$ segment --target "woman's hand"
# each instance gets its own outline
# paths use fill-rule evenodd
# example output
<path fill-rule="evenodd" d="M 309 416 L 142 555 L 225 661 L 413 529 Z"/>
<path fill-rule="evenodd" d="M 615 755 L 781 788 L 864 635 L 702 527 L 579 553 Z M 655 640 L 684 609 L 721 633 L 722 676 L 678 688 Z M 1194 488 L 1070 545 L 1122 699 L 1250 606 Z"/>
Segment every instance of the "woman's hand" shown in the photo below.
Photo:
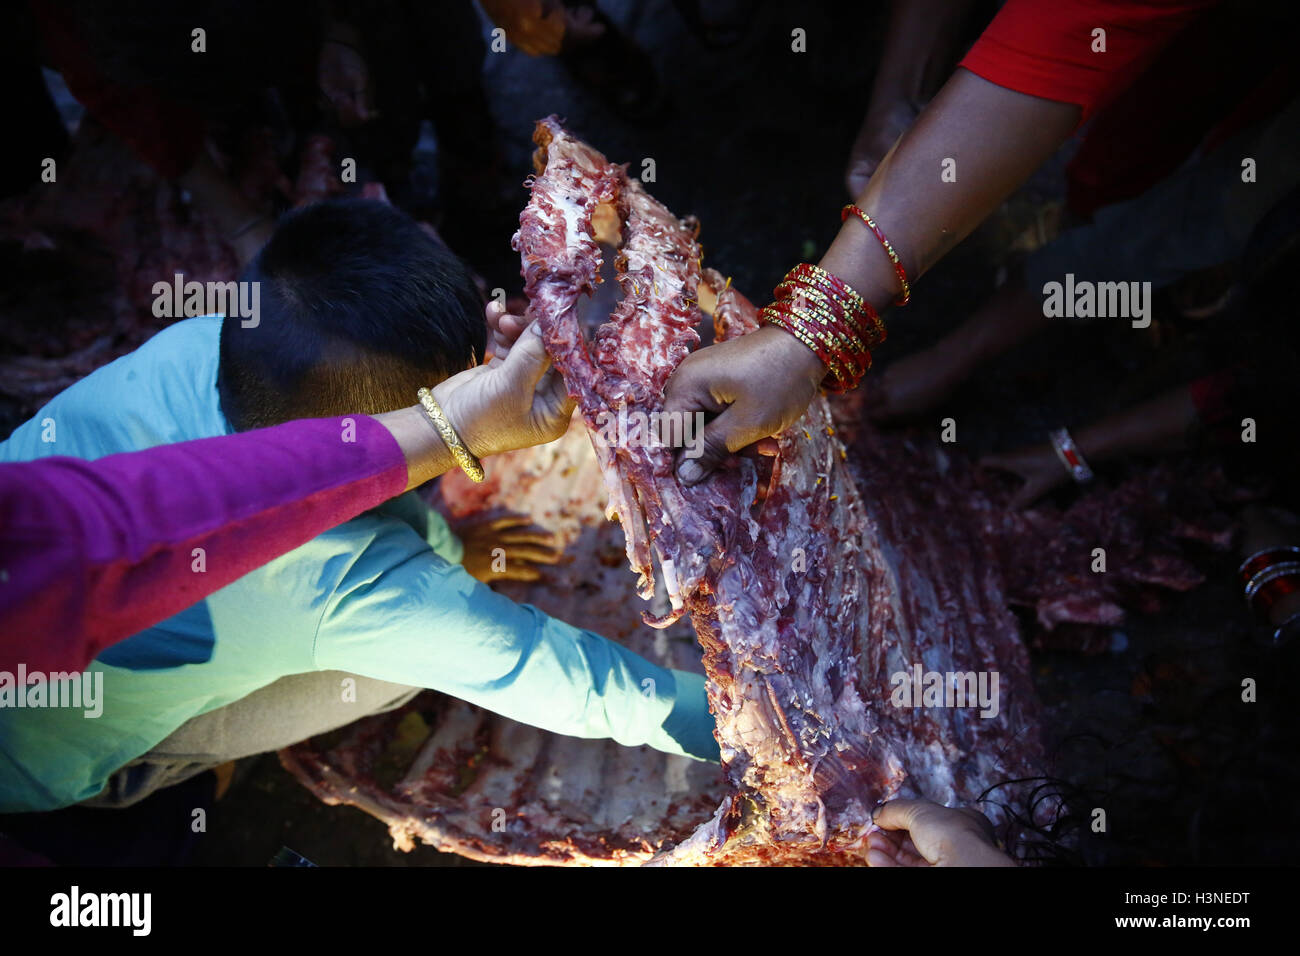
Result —
<path fill-rule="evenodd" d="M 882 829 L 868 836 L 868 863 L 872 866 L 1015 866 L 1014 861 L 996 847 L 992 825 L 984 815 L 973 809 L 953 809 L 925 800 L 895 800 L 878 807 L 872 821 Z"/>
<path fill-rule="evenodd" d="M 519 448 L 550 442 L 562 436 L 568 428 L 575 402 L 568 396 L 562 377 L 553 369 L 535 323 L 520 334 L 503 359 L 497 353 L 487 364 L 468 369 L 444 381 L 434 389 L 434 395 L 462 439 L 472 452 L 480 458 Z M 499 306 L 488 306 L 489 326 L 494 317 L 498 323 L 506 319 L 521 329 L 524 321 L 518 316 L 501 316 Z"/>
<path fill-rule="evenodd" d="M 717 416 L 706 425 L 702 437 L 702 452 L 699 458 L 681 458 L 676 474 L 687 486 L 699 482 L 730 455 L 764 438 L 778 434 L 796 421 L 816 396 L 827 369 L 817 355 L 784 330 L 768 325 L 741 337 L 707 347 L 688 356 L 673 373 L 666 386 L 664 411 L 692 422 L 697 411 Z"/>

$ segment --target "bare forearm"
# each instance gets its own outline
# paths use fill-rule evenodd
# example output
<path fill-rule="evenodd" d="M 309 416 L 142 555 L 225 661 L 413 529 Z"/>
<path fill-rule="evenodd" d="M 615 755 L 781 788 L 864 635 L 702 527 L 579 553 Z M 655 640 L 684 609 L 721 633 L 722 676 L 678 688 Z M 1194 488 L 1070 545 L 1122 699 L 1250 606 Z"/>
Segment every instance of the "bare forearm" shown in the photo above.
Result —
<path fill-rule="evenodd" d="M 911 281 L 915 281 L 1025 180 L 1069 136 L 1079 118 L 1079 107 L 1013 92 L 959 69 L 881 163 L 858 201 L 889 237 Z M 700 350 L 681 363 L 667 384 L 665 410 L 682 414 L 700 411 L 717 414 L 704 431 L 705 454 L 698 459 L 679 461 L 678 475 L 687 485 L 700 481 L 731 453 L 790 426 L 805 409 L 828 371 L 817 351 L 827 355 L 840 386 L 851 387 L 862 356 L 845 348 L 841 360 L 770 321 L 756 332 Z M 893 264 L 879 241 L 863 222 L 854 217 L 847 220 L 819 265 L 865 298 L 880 313 L 901 292 Z M 847 296 L 843 313 L 864 312 Z M 956 176 L 943 177 L 947 159 Z M 822 345 L 837 341 L 834 333 Z"/>
<path fill-rule="evenodd" d="M 1183 447 L 1188 432 L 1199 420 L 1189 387 L 1183 386 L 1165 393 L 1116 415 L 1111 416 L 1080 431 L 1075 439 L 1086 458 L 1094 462 L 1112 459 L 1135 453 L 1155 453 L 1173 451 Z"/>
<path fill-rule="evenodd" d="M 858 202 L 879 223 L 901 258 L 910 279 L 915 281 L 982 221 L 1063 143 L 1077 123 L 1079 107 L 1035 97 L 998 86 L 960 68 L 881 164 Z M 850 217 L 819 264 L 860 292 L 879 310 L 886 308 L 898 293 L 897 278 L 879 242 L 861 222 Z M 942 179 L 945 168 L 950 169 L 952 181 Z"/>
<path fill-rule="evenodd" d="M 390 432 L 401 448 L 407 462 L 409 490 L 458 467 L 454 456 L 420 406 L 414 406 L 372 416 Z M 484 456 L 492 453 L 496 449 L 477 448 L 473 439 L 485 411 L 471 404 L 465 405 L 451 395 L 456 390 L 448 379 L 431 390 L 433 395 L 461 439 L 473 454 Z"/>
<path fill-rule="evenodd" d="M 1004 353 L 1044 329 L 1050 321 L 1044 317 L 1041 300 L 1021 283 L 1013 282 L 1004 286 L 966 322 L 935 344 L 934 348 L 958 362 L 963 369 L 970 370 Z"/>
<path fill-rule="evenodd" d="M 407 490 L 418 486 L 456 466 L 449 451 L 429 423 L 423 420 L 423 412 L 417 406 L 372 416 L 390 432 L 401 448 L 407 462 L 408 473 Z"/>

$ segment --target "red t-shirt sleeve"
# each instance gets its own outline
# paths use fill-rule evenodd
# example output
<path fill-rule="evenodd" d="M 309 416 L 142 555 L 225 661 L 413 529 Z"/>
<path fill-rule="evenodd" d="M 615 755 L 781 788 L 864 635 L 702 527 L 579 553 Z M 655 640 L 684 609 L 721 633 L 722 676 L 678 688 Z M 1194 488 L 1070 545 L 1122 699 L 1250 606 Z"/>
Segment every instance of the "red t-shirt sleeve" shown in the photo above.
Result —
<path fill-rule="evenodd" d="M 1138 77 L 1164 45 L 1207 8 L 1220 0 L 1147 0 L 1138 3 L 1121 0 L 1008 0 L 959 65 L 998 85 L 1038 97 L 1081 106 L 1081 123 Z M 1100 48 L 1100 39 L 1093 32 L 1104 29 L 1104 53 Z"/>

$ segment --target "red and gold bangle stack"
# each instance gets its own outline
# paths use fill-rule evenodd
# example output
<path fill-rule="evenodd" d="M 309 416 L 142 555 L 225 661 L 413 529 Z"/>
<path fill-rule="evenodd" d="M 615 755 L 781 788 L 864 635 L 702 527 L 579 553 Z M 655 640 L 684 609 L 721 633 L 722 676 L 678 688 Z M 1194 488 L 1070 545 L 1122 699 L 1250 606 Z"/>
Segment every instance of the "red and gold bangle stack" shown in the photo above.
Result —
<path fill-rule="evenodd" d="M 829 369 L 823 387 L 835 392 L 843 392 L 855 388 L 872 363 L 870 351 L 885 340 L 885 328 L 872 306 L 843 281 L 816 266 L 805 263 L 793 268 L 775 289 L 776 301 L 764 308 L 761 314 L 764 320 L 787 331 L 815 353 Z"/>
<path fill-rule="evenodd" d="M 910 285 L 906 271 L 896 251 L 886 236 L 869 214 L 854 204 L 848 204 L 842 208 L 841 221 L 845 221 L 851 215 L 855 215 L 867 225 L 881 244 L 891 263 L 900 284 L 901 290 L 899 297 L 895 301 L 895 305 L 904 306 L 910 301 Z"/>

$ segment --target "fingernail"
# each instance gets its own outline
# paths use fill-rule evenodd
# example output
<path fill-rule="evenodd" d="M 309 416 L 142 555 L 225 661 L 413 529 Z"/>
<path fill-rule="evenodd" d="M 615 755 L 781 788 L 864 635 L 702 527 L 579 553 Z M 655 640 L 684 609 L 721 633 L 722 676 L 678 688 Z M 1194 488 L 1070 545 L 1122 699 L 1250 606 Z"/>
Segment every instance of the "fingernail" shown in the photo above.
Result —
<path fill-rule="evenodd" d="M 677 473 L 680 480 L 687 484 L 693 484 L 699 481 L 705 476 L 705 472 L 701 465 L 695 460 L 685 459 L 678 466 Z"/>
<path fill-rule="evenodd" d="M 534 321 L 528 327 L 530 331 L 539 336 L 543 333 L 540 326 L 540 322 Z"/>

